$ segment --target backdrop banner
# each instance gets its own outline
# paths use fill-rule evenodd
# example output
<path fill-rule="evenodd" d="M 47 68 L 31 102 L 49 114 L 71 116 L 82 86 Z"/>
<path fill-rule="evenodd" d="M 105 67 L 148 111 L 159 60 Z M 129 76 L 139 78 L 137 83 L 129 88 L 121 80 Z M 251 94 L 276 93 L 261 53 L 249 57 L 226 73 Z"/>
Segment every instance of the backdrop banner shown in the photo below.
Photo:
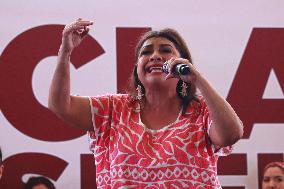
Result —
<path fill-rule="evenodd" d="M 94 21 L 88 36 L 73 53 L 71 59 L 71 92 L 75 95 L 91 96 L 118 92 L 123 93 L 134 62 L 134 47 L 138 37 L 146 31 L 170 27 L 179 31 L 186 41 L 190 49 L 194 64 L 215 88 L 235 109 L 245 126 L 245 133 L 242 139 L 236 144 L 232 156 L 219 158 L 218 171 L 220 181 L 224 189 L 254 189 L 259 188 L 264 165 L 271 161 L 284 161 L 284 144 L 283 140 L 284 124 L 284 17 L 283 9 L 284 1 L 274 0 L 205 1 L 183 0 L 178 1 L 160 0 L 135 1 L 131 0 L 109 1 L 87 0 L 83 1 L 65 0 L 34 1 L 4 0 L 0 6 L 0 111 L 0 145 L 2 149 L 5 168 L 0 184 L 0 189 L 20 189 L 30 176 L 41 175 L 48 177 L 59 189 L 92 189 L 95 184 L 95 168 L 93 156 L 89 150 L 88 138 L 85 132 L 70 126 L 55 116 L 47 107 L 48 91 L 56 64 L 58 50 L 61 42 L 61 35 L 64 25 L 78 18 Z"/>

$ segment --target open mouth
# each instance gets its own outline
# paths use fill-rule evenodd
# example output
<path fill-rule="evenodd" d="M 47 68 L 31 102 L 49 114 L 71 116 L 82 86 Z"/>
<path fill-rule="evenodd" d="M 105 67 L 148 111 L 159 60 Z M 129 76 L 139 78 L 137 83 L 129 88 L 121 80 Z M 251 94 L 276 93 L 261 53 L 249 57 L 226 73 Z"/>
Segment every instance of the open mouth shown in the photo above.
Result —
<path fill-rule="evenodd" d="M 151 66 L 153 67 L 149 67 L 145 70 L 149 73 L 163 73 L 162 67 L 160 66 Z"/>

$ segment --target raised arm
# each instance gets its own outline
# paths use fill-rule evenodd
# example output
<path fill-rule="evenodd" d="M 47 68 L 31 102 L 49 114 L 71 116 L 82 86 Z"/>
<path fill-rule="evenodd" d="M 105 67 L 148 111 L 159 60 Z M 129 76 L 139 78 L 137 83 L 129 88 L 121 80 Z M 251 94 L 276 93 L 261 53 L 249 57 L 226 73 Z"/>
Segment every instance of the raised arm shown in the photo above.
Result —
<path fill-rule="evenodd" d="M 208 106 L 209 112 L 213 122 L 209 131 L 210 138 L 213 143 L 218 147 L 222 147 L 231 145 L 238 141 L 242 137 L 243 133 L 243 125 L 241 121 L 231 106 L 224 98 L 220 96 L 217 92 L 200 73 L 196 80 L 196 85 L 201 92 Z"/>
<path fill-rule="evenodd" d="M 191 74 L 179 77 L 184 81 L 194 83 L 201 93 L 207 103 L 209 112 L 212 120 L 213 121 L 209 131 L 209 135 L 212 142 L 216 147 L 221 147 L 228 146 L 233 144 L 241 138 L 243 134 L 243 125 L 241 121 L 231 106 L 224 98 L 220 96 L 217 92 L 209 83 L 196 69 L 188 60 L 180 58 L 176 58 L 171 60 L 172 62 L 170 66 L 172 70 L 172 68 L 175 64 L 182 63 L 187 64 L 190 68 L 190 73 Z M 170 74 L 166 78 L 176 77 L 174 75 Z"/>
<path fill-rule="evenodd" d="M 62 36 L 62 42 L 59 50 L 56 69 L 55 70 L 51 84 L 49 92 L 48 104 L 48 108 L 56 114 L 56 115 L 72 125 L 86 130 L 91 130 L 92 128 L 91 111 L 89 105 L 89 101 L 87 97 L 83 97 L 73 96 L 70 95 L 70 57 L 72 50 L 80 44 L 83 39 L 87 34 L 89 30 L 88 26 L 92 25 L 94 23 L 89 21 L 85 21 L 81 19 L 78 19 L 70 24 L 66 25 L 63 31 Z"/>

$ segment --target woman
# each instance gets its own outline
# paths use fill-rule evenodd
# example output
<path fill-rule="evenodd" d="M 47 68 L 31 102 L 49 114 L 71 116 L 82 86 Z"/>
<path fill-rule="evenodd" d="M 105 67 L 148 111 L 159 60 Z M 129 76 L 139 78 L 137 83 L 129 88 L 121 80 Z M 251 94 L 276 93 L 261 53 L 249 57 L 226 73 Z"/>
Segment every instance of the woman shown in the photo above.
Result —
<path fill-rule="evenodd" d="M 268 164 L 267 164 L 265 168 L 264 167 L 264 172 L 262 184 L 262 189 L 284 189 L 284 162 L 272 162 Z"/>
<path fill-rule="evenodd" d="M 79 19 L 64 28 L 61 47 L 59 51 L 58 62 L 50 90 L 49 99 L 49 108 L 60 117 L 75 126 L 88 130 L 92 149 L 95 157 L 98 188 L 117 188 L 121 186 L 138 188 L 222 188 L 217 178 L 217 160 L 219 155 L 225 155 L 229 153 L 232 145 L 242 137 L 243 131 L 242 123 L 232 108 L 211 86 L 192 64 L 191 56 L 184 41 L 176 31 L 169 29 L 147 32 L 138 42 L 136 50 L 136 60 L 129 94 L 123 94 L 105 95 L 87 98 L 87 97 L 70 96 L 69 60 L 72 50 L 79 44 L 89 31 L 88 27 L 94 23 Z M 184 75 L 179 75 L 172 72 L 177 64 L 186 64 L 190 69 L 190 74 Z M 162 66 L 167 60 L 169 74 L 162 72 Z M 203 96 L 196 96 L 195 91 L 197 87 Z"/>

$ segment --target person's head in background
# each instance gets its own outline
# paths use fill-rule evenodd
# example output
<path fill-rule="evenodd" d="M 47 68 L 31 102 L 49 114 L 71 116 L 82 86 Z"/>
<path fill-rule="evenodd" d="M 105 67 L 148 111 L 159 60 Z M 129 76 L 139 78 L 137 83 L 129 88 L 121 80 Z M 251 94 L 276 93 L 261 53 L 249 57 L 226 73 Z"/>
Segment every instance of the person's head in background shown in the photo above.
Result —
<path fill-rule="evenodd" d="M 262 189 L 284 189 L 284 162 L 272 162 L 268 164 L 267 164 L 265 168 L 264 169 L 262 185 Z"/>
<path fill-rule="evenodd" d="M 3 173 L 4 167 L 2 159 L 2 152 L 0 147 L 0 180 L 1 178 Z"/>
<path fill-rule="evenodd" d="M 48 179 L 47 178 L 42 176 L 37 176 L 39 177 L 30 177 L 24 187 L 24 189 L 55 189 L 55 187 L 53 183 Z"/>

